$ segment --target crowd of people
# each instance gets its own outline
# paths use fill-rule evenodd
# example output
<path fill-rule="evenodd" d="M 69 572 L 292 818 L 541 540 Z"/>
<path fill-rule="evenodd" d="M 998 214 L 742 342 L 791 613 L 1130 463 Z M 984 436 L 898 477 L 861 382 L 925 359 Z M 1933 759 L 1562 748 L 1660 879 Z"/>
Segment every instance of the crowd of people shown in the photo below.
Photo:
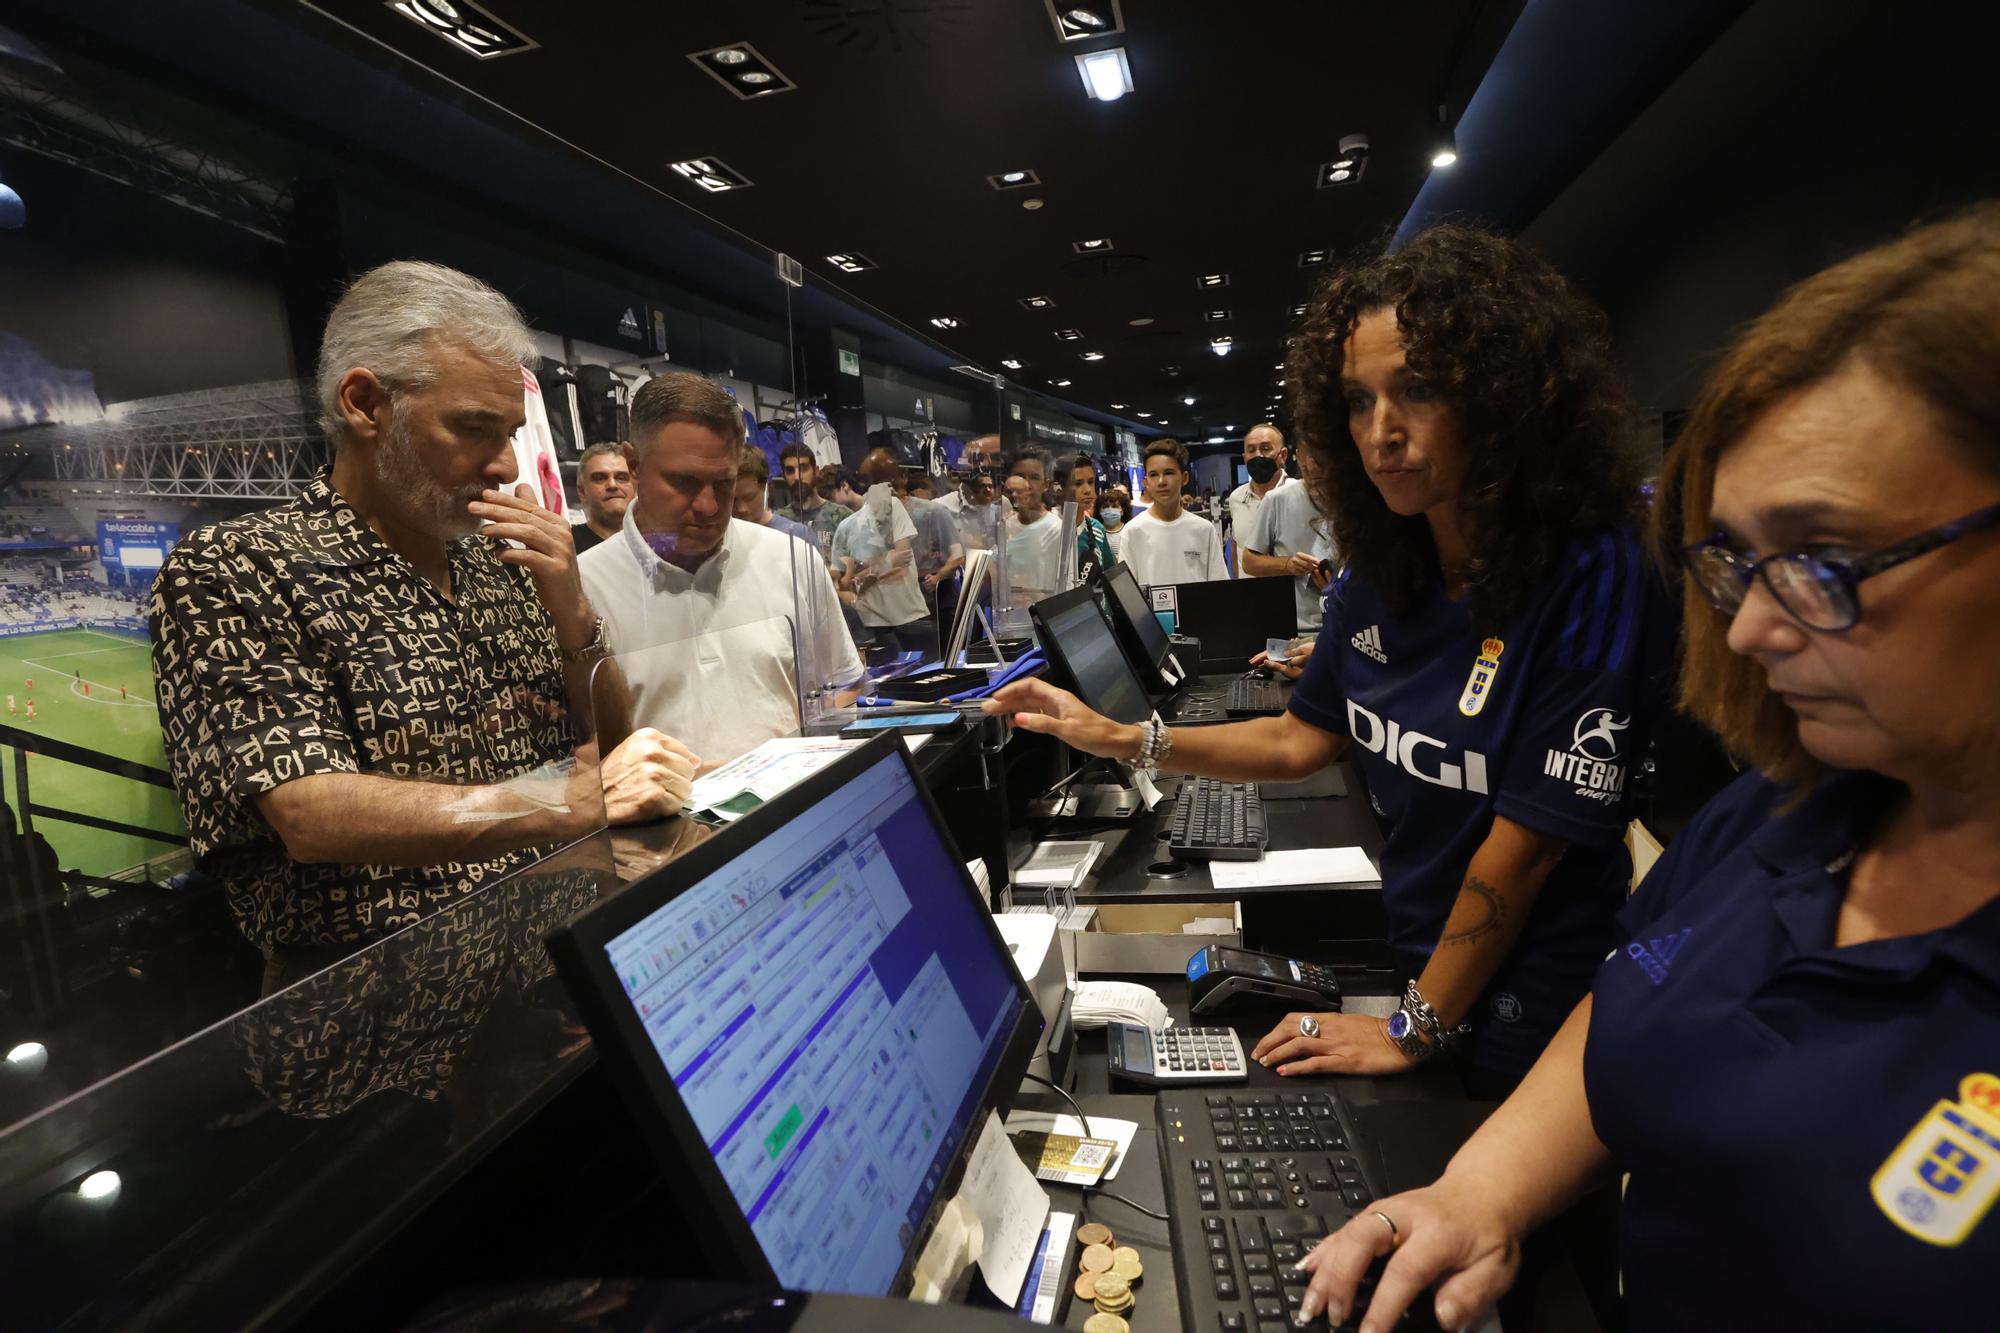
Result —
<path fill-rule="evenodd" d="M 1385 826 L 1381 900 L 1406 983 L 1396 1015 L 1289 1013 L 1253 1054 L 1284 1077 L 1399 1073 L 1445 1058 L 1501 1106 L 1431 1187 L 1379 1200 L 1307 1255 L 1303 1316 L 1345 1320 L 1378 1264 L 1363 1333 L 1383 1333 L 1418 1299 L 1456 1330 L 1501 1297 L 1532 1231 L 1624 1172 L 1619 1254 L 1630 1327 L 1955 1327 L 1994 1307 L 1982 1261 L 2000 1257 L 2000 1076 L 2000 475 L 2000 210 L 1985 208 L 1913 232 L 1801 283 L 1725 352 L 1664 466 L 1645 457 L 1600 314 L 1548 264 L 1508 238 L 1448 225 L 1331 269 L 1291 344 L 1286 375 L 1296 441 L 1260 426 L 1244 441 L 1249 484 L 1228 498 L 1243 574 L 1292 576 L 1321 634 L 1277 664 L 1299 682 L 1284 715 L 1207 728 L 1112 722 L 1044 680 L 1010 684 L 987 705 L 1017 726 L 1144 769 L 1245 781 L 1299 779 L 1343 757 L 1358 765 Z M 510 303 L 467 274 L 403 261 L 359 277 L 329 316 L 317 382 L 335 461 L 293 504 L 194 531 L 173 551 L 151 601 L 160 708 L 195 851 L 270 952 L 355 945 L 469 893 L 570 835 L 674 813 L 701 769 L 797 723 L 802 692 L 841 697 L 862 678 L 857 638 L 933 651 L 939 589 L 968 550 L 1004 542 L 1010 580 L 1031 593 L 1068 563 L 1051 507 L 1077 501 L 1076 564 L 1120 557 L 1153 584 L 1229 576 L 1218 528 L 1187 505 L 1188 455 L 1172 440 L 1147 445 L 1143 511 L 1101 484 L 1091 460 L 973 440 L 951 493 L 932 498 L 884 451 L 824 478 L 808 454 L 753 461 L 734 401 L 700 375 L 658 376 L 633 399 L 629 445 L 587 457 L 578 530 L 518 486 L 508 440 L 523 418 L 517 366 L 534 344 Z M 1678 700 L 1745 765 L 1633 892 L 1622 836 L 1648 727 Z M 568 799 L 522 802 L 508 785 L 528 774 L 560 784 Z"/>

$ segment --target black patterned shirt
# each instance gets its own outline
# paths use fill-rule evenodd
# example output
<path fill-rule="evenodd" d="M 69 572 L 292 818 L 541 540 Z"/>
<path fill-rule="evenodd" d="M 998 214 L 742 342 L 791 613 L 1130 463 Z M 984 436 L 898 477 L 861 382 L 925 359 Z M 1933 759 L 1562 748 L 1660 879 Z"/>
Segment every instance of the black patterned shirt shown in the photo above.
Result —
<path fill-rule="evenodd" d="M 193 530 L 170 554 L 155 581 L 150 611 L 154 670 L 169 762 L 200 868 L 224 882 L 230 904 L 247 936 L 261 945 L 357 943 L 398 929 L 538 856 L 533 848 L 487 861 L 412 867 L 293 863 L 254 799 L 288 781 L 327 773 L 366 773 L 462 786 L 499 782 L 571 755 L 576 744 L 553 627 L 524 570 L 497 562 L 488 541 L 474 536 L 449 546 L 453 599 L 448 599 L 358 518 L 322 473 L 290 504 Z"/>

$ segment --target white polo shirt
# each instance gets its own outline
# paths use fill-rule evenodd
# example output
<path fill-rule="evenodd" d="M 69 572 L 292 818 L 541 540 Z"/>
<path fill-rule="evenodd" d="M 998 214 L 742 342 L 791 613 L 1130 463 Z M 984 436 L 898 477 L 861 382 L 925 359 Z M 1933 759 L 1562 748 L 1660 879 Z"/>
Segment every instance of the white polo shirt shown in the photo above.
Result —
<path fill-rule="evenodd" d="M 631 690 L 634 726 L 651 726 L 684 742 L 707 764 L 728 761 L 772 737 L 797 733 L 800 723 L 798 700 L 802 653 L 813 684 L 852 683 L 862 670 L 827 569 L 812 546 L 773 528 L 731 519 L 719 549 L 691 573 L 658 558 L 637 531 L 637 503 L 627 509 L 623 531 L 578 558 L 585 594 L 605 623 L 608 646 L 618 660 Z"/>
<path fill-rule="evenodd" d="M 1240 548 L 1258 510 L 1263 503 L 1277 495 L 1293 482 L 1293 478 L 1280 470 L 1271 489 L 1261 496 L 1256 493 L 1251 483 L 1245 482 L 1231 492 L 1227 500 L 1232 537 Z"/>

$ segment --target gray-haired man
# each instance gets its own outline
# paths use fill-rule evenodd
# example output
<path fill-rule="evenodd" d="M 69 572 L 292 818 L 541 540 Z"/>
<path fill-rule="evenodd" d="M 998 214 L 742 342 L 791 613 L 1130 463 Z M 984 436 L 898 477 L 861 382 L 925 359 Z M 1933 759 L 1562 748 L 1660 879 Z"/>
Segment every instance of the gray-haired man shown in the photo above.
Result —
<path fill-rule="evenodd" d="M 604 760 L 562 769 L 585 736 L 595 621 L 582 599 L 569 525 L 518 487 L 510 440 L 525 418 L 521 363 L 534 343 L 511 303 L 475 278 L 432 263 L 387 264 L 357 278 L 328 317 L 317 374 L 320 406 L 336 460 L 289 504 L 193 530 L 168 558 L 155 582 L 150 612 L 164 741 L 194 849 L 204 870 L 221 880 L 245 933 L 268 948 L 356 944 L 417 920 L 607 818 L 616 823 L 651 818 L 678 809 L 697 759 L 659 733 L 636 734 Z M 510 781 L 539 770 L 556 790 L 527 800 Z"/>

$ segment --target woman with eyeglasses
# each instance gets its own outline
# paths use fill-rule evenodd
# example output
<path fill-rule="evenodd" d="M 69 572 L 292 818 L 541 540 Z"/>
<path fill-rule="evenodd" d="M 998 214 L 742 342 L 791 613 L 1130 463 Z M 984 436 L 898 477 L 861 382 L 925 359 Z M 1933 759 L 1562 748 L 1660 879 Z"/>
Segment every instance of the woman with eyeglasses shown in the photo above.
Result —
<path fill-rule="evenodd" d="M 1378 1333 L 1433 1283 L 1439 1322 L 1460 1329 L 1510 1284 L 1523 1236 L 1597 1179 L 1629 1172 L 1618 1238 L 1631 1329 L 1974 1329 L 2000 1323 L 2000 681 L 2000 206 L 1986 205 L 1838 265 L 1793 288 L 1721 361 L 1666 469 L 1680 530 L 1662 535 L 1687 568 L 1683 702 L 1755 768 L 1708 805 L 1648 875 L 1621 916 L 1627 937 L 1536 1067 L 1430 1188 L 1379 1201 L 1307 1256 L 1304 1314 L 1349 1315 L 1363 1270 L 1388 1255 L 1361 1329 Z"/>

